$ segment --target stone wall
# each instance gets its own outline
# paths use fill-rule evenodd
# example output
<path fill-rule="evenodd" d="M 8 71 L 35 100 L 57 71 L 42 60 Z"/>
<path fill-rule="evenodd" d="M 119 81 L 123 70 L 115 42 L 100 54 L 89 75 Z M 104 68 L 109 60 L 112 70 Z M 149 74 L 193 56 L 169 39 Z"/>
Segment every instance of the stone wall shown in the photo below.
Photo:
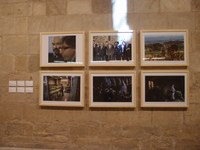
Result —
<path fill-rule="evenodd" d="M 84 109 L 68 108 L 41 108 L 38 101 L 39 85 L 39 32 L 85 31 L 86 35 L 85 45 L 86 53 L 86 60 L 88 60 L 88 31 L 113 30 L 112 9 L 112 0 L 0 0 L 0 147 L 15 147 L 56 149 L 103 150 L 101 149 L 112 150 L 194 150 L 200 150 L 200 92 L 200 30 L 200 0 L 127 0 L 128 4 L 127 22 L 131 30 L 136 30 L 137 36 L 137 54 L 139 54 L 139 31 L 142 29 L 189 29 L 190 64 L 188 68 L 190 73 L 190 80 L 189 109 L 166 109 L 160 108 L 144 109 L 140 108 L 139 79 L 137 82 L 137 107 L 134 109 L 89 109 L 88 104 L 88 84 L 85 85 L 86 92 L 85 97 L 86 103 Z M 8 93 L 8 80 L 34 80 L 34 93 Z M 135 68 L 138 79 L 140 67 L 138 62 Z M 86 62 L 86 84 L 88 80 L 88 76 L 87 72 L 89 68 Z M 136 61 L 139 62 L 139 56 Z"/>

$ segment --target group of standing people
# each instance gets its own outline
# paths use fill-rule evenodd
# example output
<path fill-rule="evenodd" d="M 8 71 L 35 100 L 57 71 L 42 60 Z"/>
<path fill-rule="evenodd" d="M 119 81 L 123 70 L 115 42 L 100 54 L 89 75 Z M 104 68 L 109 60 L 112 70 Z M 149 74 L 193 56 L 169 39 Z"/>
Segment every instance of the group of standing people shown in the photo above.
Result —
<path fill-rule="evenodd" d="M 107 41 L 100 43 L 93 41 L 93 60 L 96 61 L 102 61 L 119 60 L 126 60 L 128 61 L 132 59 L 131 56 L 131 44 L 124 41 L 123 40 L 120 44 L 118 41 L 115 41 L 113 44 L 111 41 Z"/>
<path fill-rule="evenodd" d="M 56 63 L 63 62 L 75 62 L 76 60 L 75 53 L 76 55 L 76 37 L 74 36 L 56 36 L 54 37 L 53 37 L 51 42 L 52 46 L 52 52 L 49 52 L 48 62 L 54 63 L 58 62 Z"/>

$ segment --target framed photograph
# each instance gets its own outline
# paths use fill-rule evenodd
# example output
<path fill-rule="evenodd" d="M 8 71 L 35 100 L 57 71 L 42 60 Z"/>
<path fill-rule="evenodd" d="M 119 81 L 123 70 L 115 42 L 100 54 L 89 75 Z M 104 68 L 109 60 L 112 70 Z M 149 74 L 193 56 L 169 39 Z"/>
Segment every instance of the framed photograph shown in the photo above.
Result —
<path fill-rule="evenodd" d="M 156 31 L 150 30 L 142 30 L 140 31 L 140 35 L 141 61 L 141 66 L 188 66 L 189 62 L 189 53 L 188 34 L 188 30 L 160 30 Z"/>
<path fill-rule="evenodd" d="M 177 71 L 170 71 L 172 70 L 164 71 L 160 71 L 144 70 L 146 71 L 141 71 L 141 106 L 144 107 L 188 107 L 188 91 L 189 87 L 188 82 L 188 71 L 183 70 Z"/>
<path fill-rule="evenodd" d="M 71 66 L 75 67 L 76 66 L 84 66 L 84 33 L 82 32 L 68 32 L 66 33 L 40 33 L 40 66 L 43 67 L 66 67 Z"/>
<path fill-rule="evenodd" d="M 84 73 L 81 71 L 40 71 L 40 92 L 39 96 L 40 102 L 40 106 L 60 106 L 83 107 L 84 105 Z"/>
<path fill-rule="evenodd" d="M 129 31 L 119 32 L 115 31 L 108 32 L 110 31 L 106 31 L 102 32 L 90 32 L 89 34 L 90 38 L 89 46 L 90 44 L 89 53 L 89 66 L 135 66 L 135 61 L 136 63 L 135 56 L 135 52 L 136 48 L 135 43 L 135 32 L 133 31 Z"/>
<path fill-rule="evenodd" d="M 136 97 L 136 91 L 135 93 L 136 87 L 135 76 L 136 76 L 134 71 L 123 71 L 123 73 L 119 73 L 119 71 L 90 71 L 89 74 L 89 106 L 92 107 L 135 107 Z"/>

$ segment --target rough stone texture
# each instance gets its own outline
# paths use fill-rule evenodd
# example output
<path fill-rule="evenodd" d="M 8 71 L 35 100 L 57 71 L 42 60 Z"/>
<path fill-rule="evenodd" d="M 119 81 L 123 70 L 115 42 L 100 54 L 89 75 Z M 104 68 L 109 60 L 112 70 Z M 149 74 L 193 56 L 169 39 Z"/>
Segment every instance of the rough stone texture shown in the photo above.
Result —
<path fill-rule="evenodd" d="M 36 17 L 30 17 L 28 20 L 28 33 L 31 34 L 39 34 L 41 32 L 53 32 L 55 27 L 55 17 L 54 17 L 38 16 Z"/>
<path fill-rule="evenodd" d="M 0 35 L 0 56 L 2 52 L 2 37 Z"/>
<path fill-rule="evenodd" d="M 29 35 L 29 41 L 28 54 L 39 54 L 40 50 L 40 35 Z"/>
<path fill-rule="evenodd" d="M 196 13 L 196 27 L 195 25 L 196 29 L 197 30 L 199 31 L 200 29 L 200 13 Z"/>
<path fill-rule="evenodd" d="M 199 30 L 197 31 L 191 32 L 192 36 L 191 34 L 191 41 L 192 51 L 196 51 L 194 50 L 199 51 L 200 47 L 200 41 L 199 43 L 200 39 L 200 31 Z"/>
<path fill-rule="evenodd" d="M 93 13 L 97 14 L 112 13 L 112 1 L 110 0 L 92 0 L 92 9 Z"/>
<path fill-rule="evenodd" d="M 32 3 L 32 12 L 33 16 L 41 16 L 39 15 L 43 16 L 41 15 L 46 15 L 46 0 L 33 0 Z"/>
<path fill-rule="evenodd" d="M 91 14 L 91 0 L 68 0 L 67 7 L 67 14 Z M 81 8 L 83 9 L 80 9 Z"/>
<path fill-rule="evenodd" d="M 67 6 L 66 2 L 68 1 L 64 0 L 48 0 L 47 3 L 47 15 L 65 15 L 66 13 L 66 4 Z"/>
<path fill-rule="evenodd" d="M 14 36 L 4 36 L 3 39 L 3 53 L 6 54 L 11 54 L 18 55 L 27 54 L 28 44 L 28 37 L 26 36 L 18 36 L 12 35 Z"/>
<path fill-rule="evenodd" d="M 160 2 L 160 0 L 143 0 L 142 4 L 140 1 L 136 0 L 128 0 L 128 4 L 127 2 L 128 8 L 128 12 L 131 13 L 158 13 L 160 10 L 160 6 L 159 8 Z"/>
<path fill-rule="evenodd" d="M 0 65 L 0 70 L 2 71 L 9 72 L 14 70 L 14 56 L 10 55 L 0 55 L 0 63 L 3 65 Z"/>
<path fill-rule="evenodd" d="M 167 0 L 169 1 L 164 0 L 160 0 L 160 6 L 161 12 L 190 12 L 191 10 L 191 0 Z"/>
<path fill-rule="evenodd" d="M 192 0 L 192 4 L 191 5 L 192 11 L 200 11 L 200 1 L 198 0 Z"/>
<path fill-rule="evenodd" d="M 28 64 L 28 59 L 26 55 L 19 55 L 21 56 L 16 56 L 15 59 L 15 69 L 16 71 L 27 72 Z"/>
<path fill-rule="evenodd" d="M 131 29 L 136 31 L 136 46 L 137 62 L 140 61 L 139 55 L 140 51 L 140 36 L 139 31 L 142 29 L 150 29 L 154 30 L 165 29 L 188 29 L 189 33 L 190 63 L 188 68 L 184 67 L 168 67 L 167 69 L 188 69 L 190 73 L 189 80 L 189 109 L 175 108 L 154 108 L 144 109 L 140 108 L 140 85 L 139 80 L 141 68 L 139 62 L 134 69 L 137 73 L 137 107 L 134 109 L 108 109 L 103 108 L 95 109 L 88 108 L 88 73 L 89 69 L 97 70 L 95 68 L 88 68 L 89 38 L 89 31 L 93 31 L 114 30 L 114 22 L 112 13 L 114 4 L 112 0 L 0 0 L 0 76 L 0 150 L 28 150 L 32 149 L 81 150 L 133 150 L 200 150 L 200 145 L 199 141 L 200 137 L 200 95 L 199 91 L 200 87 L 200 41 L 200 13 L 199 0 L 127 0 L 127 14 L 125 14 L 125 9 L 120 8 L 115 12 L 119 15 L 116 19 L 121 19 Z M 67 32 L 70 31 L 85 31 L 85 44 L 86 64 L 85 68 L 86 73 L 85 94 L 85 108 L 43 107 L 39 107 L 39 70 L 65 70 L 69 71 L 78 69 L 80 68 L 39 68 L 40 41 L 40 32 Z M 9 80 L 33 80 L 34 84 L 33 87 L 34 93 L 8 93 L 8 84 Z M 165 69 L 162 67 L 154 68 L 150 67 L 146 69 Z M 122 14 L 125 18 L 120 18 Z M 101 67 L 105 71 L 107 68 Z"/>

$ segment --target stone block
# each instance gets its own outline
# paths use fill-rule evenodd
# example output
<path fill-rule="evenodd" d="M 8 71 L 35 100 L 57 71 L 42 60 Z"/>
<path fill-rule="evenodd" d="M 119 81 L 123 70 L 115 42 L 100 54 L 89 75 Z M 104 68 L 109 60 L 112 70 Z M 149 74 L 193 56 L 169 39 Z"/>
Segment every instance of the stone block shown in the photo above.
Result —
<path fill-rule="evenodd" d="M 24 104 L 24 113 L 25 111 L 23 118 L 26 122 L 36 123 L 41 124 L 45 123 L 46 124 L 51 123 L 53 117 L 53 113 L 52 111 L 54 110 L 45 109 L 44 107 L 44 109 L 39 106 L 39 101 L 37 101 L 37 104 Z"/>
<path fill-rule="evenodd" d="M 2 37 L 0 35 L 0 56 L 2 53 Z"/>
<path fill-rule="evenodd" d="M 193 91 L 191 91 L 195 89 L 199 89 L 200 87 L 200 72 L 190 71 L 190 81 L 189 79 L 190 83 L 190 88 L 192 88 L 192 89 L 190 92 L 194 92 Z"/>
<path fill-rule="evenodd" d="M 9 123 L 7 125 L 7 129 L 6 133 L 7 131 L 7 136 L 14 136 L 12 137 L 17 136 L 31 136 L 33 132 L 33 124 L 20 121 L 15 122 Z"/>
<path fill-rule="evenodd" d="M 5 54 L 9 54 L 20 55 L 27 54 L 28 44 L 28 36 L 22 36 L 24 35 L 16 36 L 12 35 L 14 36 L 3 36 L 3 53 Z"/>
<path fill-rule="evenodd" d="M 191 103 L 192 104 L 197 103 L 200 103 L 200 102 L 199 98 L 198 100 L 199 95 L 198 91 L 199 93 L 199 87 L 198 89 L 194 88 L 196 89 L 190 89 L 189 92 L 190 90 L 189 96 L 189 100 L 188 98 L 189 102 L 189 104 L 190 102 L 189 107 Z"/>
<path fill-rule="evenodd" d="M 161 10 L 159 11 L 164 12 L 190 12 L 191 10 L 191 0 L 166 0 L 168 1 L 164 0 L 160 0 L 160 8 Z"/>
<path fill-rule="evenodd" d="M 200 13 L 196 13 L 195 20 L 195 28 L 196 30 L 200 30 Z"/>
<path fill-rule="evenodd" d="M 6 72 L 10 72 L 14 71 L 14 58 L 15 60 L 14 56 L 10 55 L 0 55 L 0 64 L 4 64 L 2 65 L 0 65 L 0 70 Z"/>
<path fill-rule="evenodd" d="M 22 120 L 23 114 L 23 108 L 22 104 L 18 103 L 17 103 L 13 101 L 14 102 L 1 102 L 0 105 L 1 103 L 0 108 L 0 113 L 1 111 L 0 115 L 1 123 L 6 123 L 18 120 Z M 14 100 L 14 97 L 13 98 Z"/>
<path fill-rule="evenodd" d="M 56 22 L 56 31 L 75 31 L 79 30 L 78 31 L 84 30 L 83 31 L 97 30 L 101 29 L 102 30 L 112 30 L 113 28 L 112 15 L 102 14 L 104 15 L 75 15 L 61 16 L 57 16 L 56 19 L 55 24 Z M 81 21 L 81 23 L 77 23 L 77 21 Z"/>
<path fill-rule="evenodd" d="M 26 72 L 28 68 L 28 59 L 26 55 L 19 55 L 21 56 L 16 56 L 15 59 L 15 70 L 17 71 Z"/>
<path fill-rule="evenodd" d="M 168 27 L 169 25 L 167 24 L 169 24 L 167 19 L 165 18 L 168 17 L 164 14 L 138 14 L 136 18 L 138 18 L 135 20 L 139 22 L 136 25 L 137 29 L 153 29 L 151 30 L 156 29 L 166 29 L 170 28 Z"/>
<path fill-rule="evenodd" d="M 186 112 L 184 112 L 184 122 L 186 125 L 199 126 L 200 118 L 199 119 L 200 111 L 198 108 L 200 107 L 200 104 L 196 104 L 198 103 L 194 104 L 190 104 L 190 106 Z"/>
<path fill-rule="evenodd" d="M 194 11 L 200 11 L 200 1 L 198 0 L 192 0 L 191 5 L 191 10 Z"/>
<path fill-rule="evenodd" d="M 89 112 L 85 111 L 81 113 L 79 112 L 84 110 L 81 109 L 73 110 L 74 109 L 70 110 L 65 110 L 64 112 L 62 108 L 61 110 L 55 110 L 53 115 L 53 119 L 52 122 L 63 122 L 61 123 L 68 124 L 70 126 L 71 124 L 72 126 L 74 122 L 75 124 L 78 123 L 86 122 L 87 118 L 89 118 Z"/>
<path fill-rule="evenodd" d="M 28 59 L 28 72 L 30 72 L 30 73 L 38 71 L 40 69 L 39 66 L 39 55 L 30 55 Z"/>
<path fill-rule="evenodd" d="M 200 53 L 198 52 L 197 52 L 190 53 L 190 57 L 189 55 L 190 59 L 190 66 L 188 67 L 190 71 L 192 71 L 199 72 L 200 70 L 199 65 L 200 61 L 199 57 L 200 59 Z"/>
<path fill-rule="evenodd" d="M 28 54 L 39 54 L 40 52 L 40 36 L 38 35 L 29 35 L 29 41 Z"/>
<path fill-rule="evenodd" d="M 0 16 L 10 16 L 14 14 L 13 6 L 9 4 L 1 4 L 0 7 Z"/>
<path fill-rule="evenodd" d="M 195 51 L 199 51 L 200 47 L 200 41 L 199 43 L 200 39 L 200 31 L 192 31 L 191 34 L 191 41 L 190 39 L 191 42 L 192 52 Z"/>
<path fill-rule="evenodd" d="M 1 137 L 3 137 L 6 136 L 6 123 L 0 123 L 0 135 L 1 135 Z M 0 138 L 0 141 L 1 141 L 1 138 Z M 0 150 L 1 150 L 1 147 Z M 1 142 L 0 143 L 1 143 Z"/>
<path fill-rule="evenodd" d="M 91 5 L 91 0 L 68 0 L 67 7 L 67 14 L 91 14 L 92 11 L 91 8 L 92 10 Z"/>
<path fill-rule="evenodd" d="M 195 19 L 195 14 L 193 13 L 178 13 L 174 14 L 168 14 L 165 19 L 167 19 L 168 27 L 170 29 L 183 29 L 194 30 L 195 28 L 195 23 L 194 25 Z"/>
<path fill-rule="evenodd" d="M 13 5 L 9 4 L 1 4 L 0 7 L 0 16 L 10 16 L 14 15 L 14 12 Z"/>
<path fill-rule="evenodd" d="M 14 21 L 15 23 L 14 18 L 10 17 L 1 17 L 0 20 L 1 28 L 0 29 L 0 33 L 3 34 L 14 34 L 15 32 Z"/>
<path fill-rule="evenodd" d="M 127 6 L 128 10 L 128 13 L 158 13 L 160 10 L 160 1 L 158 0 L 144 0 L 140 1 L 136 0 L 128 0 Z"/>
<path fill-rule="evenodd" d="M 27 34 L 28 30 L 28 21 L 27 17 L 18 17 L 20 18 L 15 18 L 14 22 L 15 34 Z"/>
<path fill-rule="evenodd" d="M 101 14 L 108 13 L 112 13 L 112 1 L 110 0 L 92 0 L 92 12 L 95 14 Z"/>
<path fill-rule="evenodd" d="M 28 25 L 27 18 L 25 17 L 20 17 L 16 18 L 10 17 L 4 17 L 0 18 L 0 20 L 1 26 L 0 33 L 4 35 L 4 34 L 8 35 L 6 34 L 26 34 L 28 30 L 28 26 L 26 25 Z"/>
<path fill-rule="evenodd" d="M 56 22 L 55 17 L 38 16 L 37 16 L 33 17 L 32 17 L 28 19 L 28 33 L 31 34 L 39 34 L 41 32 L 53 32 L 55 28 L 55 24 Z"/>
<path fill-rule="evenodd" d="M 28 2 L 30 0 L 8 0 L 10 1 L 6 0 L 1 0 L 0 3 L 0 4 L 9 3 L 17 3 L 24 2 Z"/>
<path fill-rule="evenodd" d="M 181 132 L 180 131 L 179 137 L 176 141 L 176 149 L 181 150 L 185 150 L 189 149 L 194 150 L 198 150 L 199 146 L 200 146 L 199 141 L 200 135 L 199 131 L 200 129 L 199 125 L 194 125 L 190 124 L 190 125 L 188 124 L 187 126 L 183 126 Z"/>
<path fill-rule="evenodd" d="M 32 1 L 32 15 L 35 16 L 41 16 L 46 15 L 46 1 L 44 0 L 36 0 Z"/>
<path fill-rule="evenodd" d="M 170 127 L 177 126 L 182 126 L 183 124 L 183 112 L 181 111 L 153 111 L 152 118 L 152 124 L 156 126 L 161 126 L 165 127 L 166 126 Z"/>
<path fill-rule="evenodd" d="M 66 9 L 67 3 L 66 5 L 66 0 L 48 0 L 47 3 L 47 14 L 48 16 L 55 15 L 65 15 L 66 13 Z"/>
<path fill-rule="evenodd" d="M 17 16 L 31 16 L 32 14 L 32 7 L 31 3 L 27 2 L 23 3 L 17 3 L 15 4 L 14 2 L 14 9 L 13 7 L 14 11 L 14 15 Z"/>

